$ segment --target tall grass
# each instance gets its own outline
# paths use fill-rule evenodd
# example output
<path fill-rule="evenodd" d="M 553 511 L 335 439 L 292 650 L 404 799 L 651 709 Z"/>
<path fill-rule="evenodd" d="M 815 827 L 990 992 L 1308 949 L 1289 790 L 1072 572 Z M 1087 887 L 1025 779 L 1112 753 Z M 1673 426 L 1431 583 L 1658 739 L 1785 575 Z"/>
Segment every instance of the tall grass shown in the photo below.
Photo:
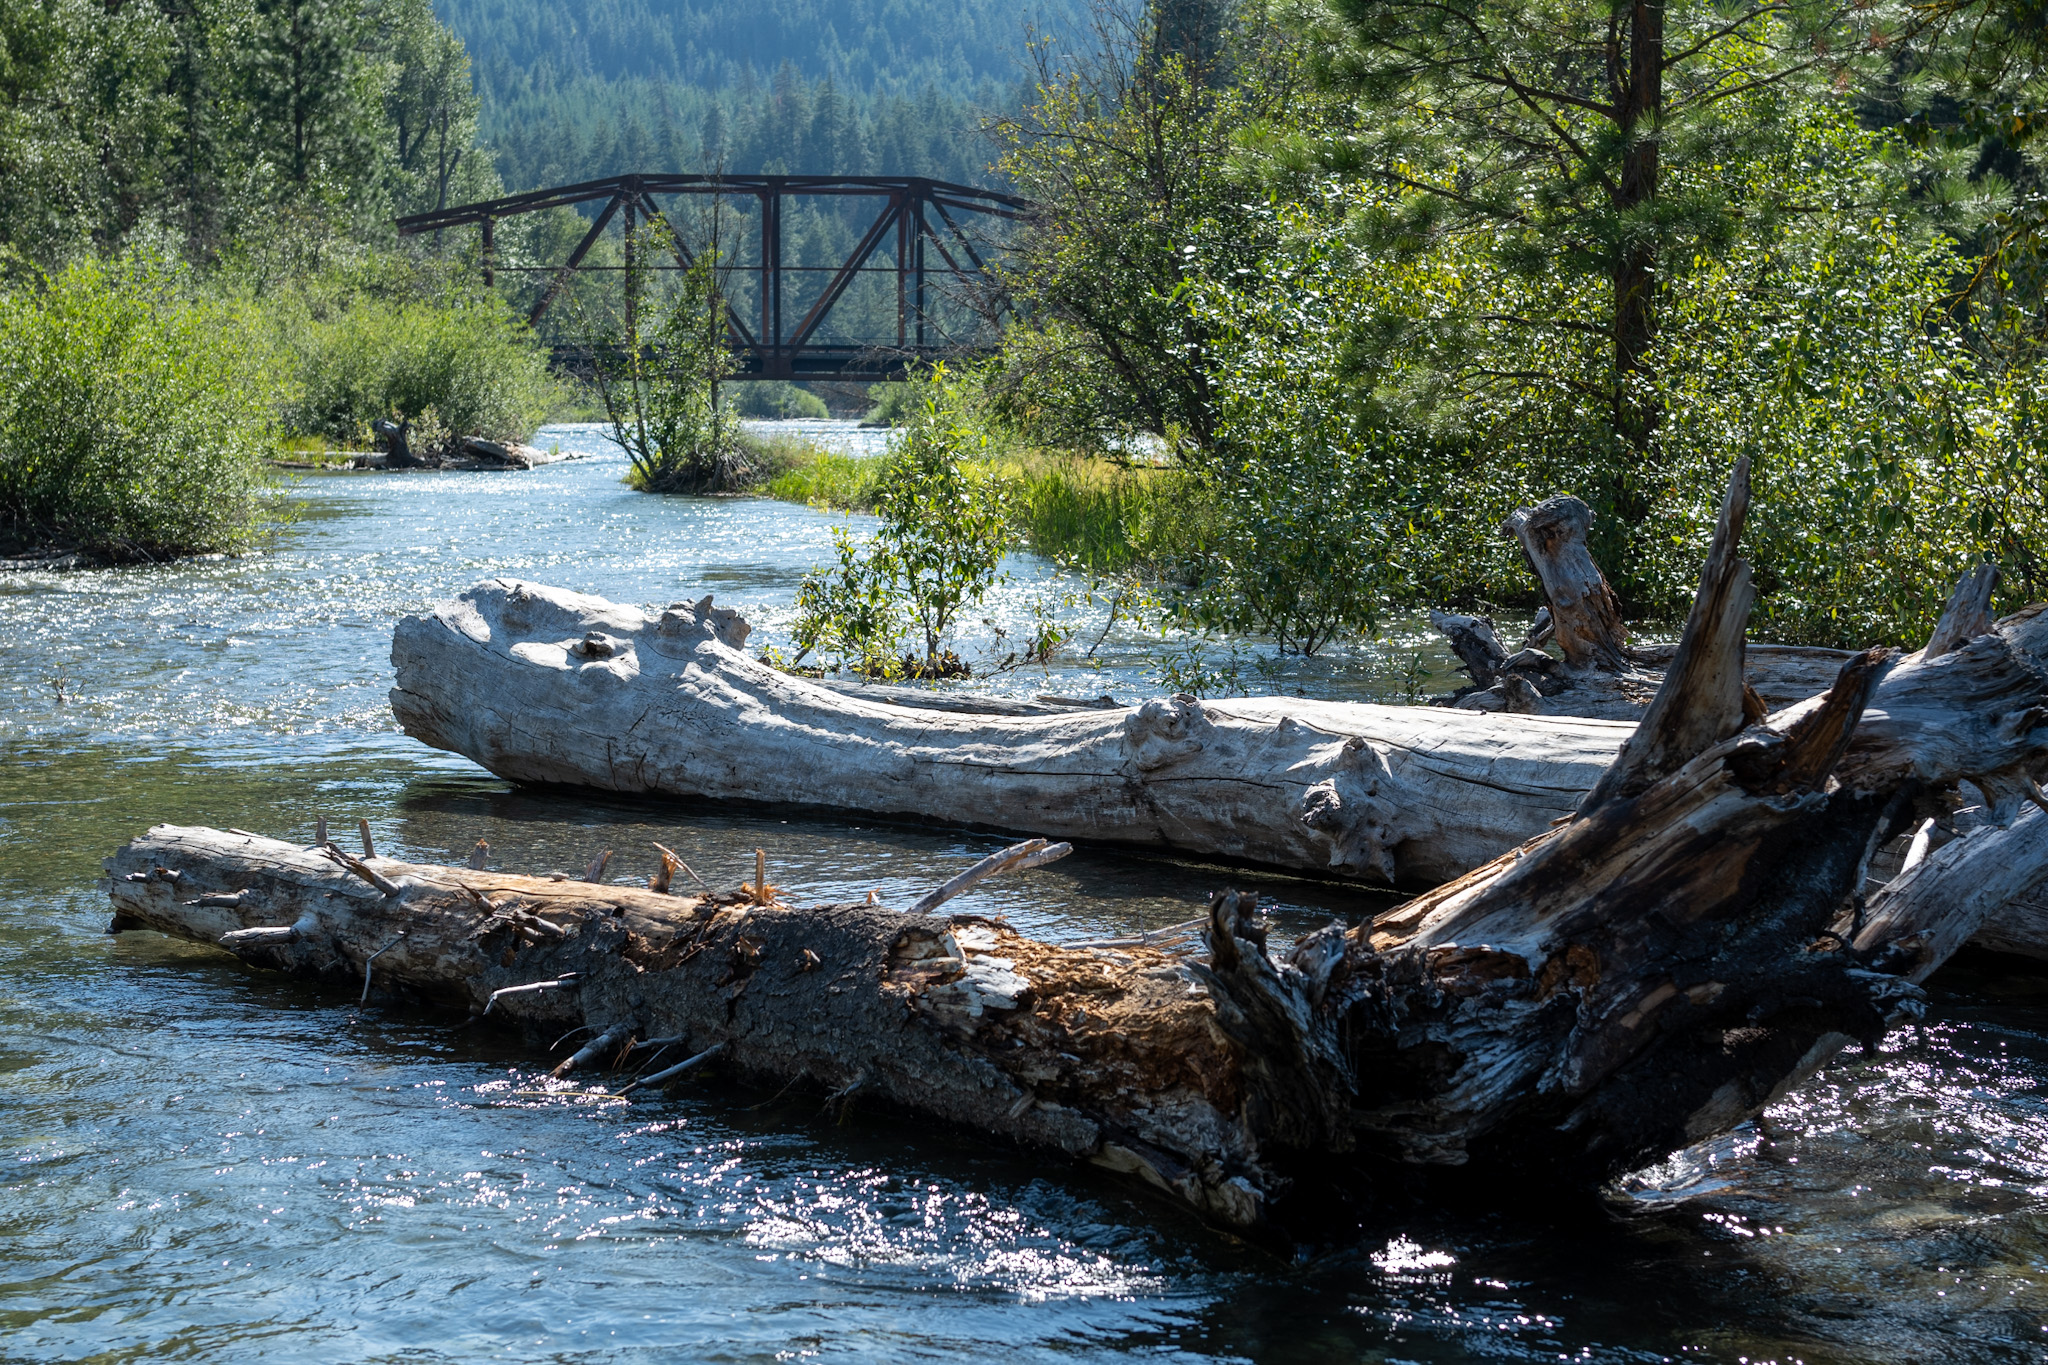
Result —
<path fill-rule="evenodd" d="M 1136 568 L 1177 576 L 1202 556 L 1213 516 L 1210 492 L 1202 479 L 1183 469 L 1133 465 L 1098 457 L 1063 452 L 1033 451 L 996 457 L 991 471 L 1004 483 L 1011 519 L 1025 547 L 1068 565 L 1100 573 Z"/>
<path fill-rule="evenodd" d="M 774 443 L 783 456 L 779 467 L 768 473 L 755 491 L 770 498 L 836 510 L 873 512 L 884 462 L 878 457 L 861 457 L 827 450 L 789 437 Z"/>
<path fill-rule="evenodd" d="M 1133 568 L 1179 577 L 1204 554 L 1213 517 L 1212 497 L 1203 479 L 1182 469 L 1130 465 L 1108 459 L 1065 452 L 1030 449 L 1000 453 L 966 465 L 997 483 L 1017 545 L 1076 568 L 1107 574 Z M 782 467 L 763 478 L 754 491 L 771 498 L 838 510 L 873 512 L 881 491 L 887 461 L 790 442 L 784 449 Z"/>

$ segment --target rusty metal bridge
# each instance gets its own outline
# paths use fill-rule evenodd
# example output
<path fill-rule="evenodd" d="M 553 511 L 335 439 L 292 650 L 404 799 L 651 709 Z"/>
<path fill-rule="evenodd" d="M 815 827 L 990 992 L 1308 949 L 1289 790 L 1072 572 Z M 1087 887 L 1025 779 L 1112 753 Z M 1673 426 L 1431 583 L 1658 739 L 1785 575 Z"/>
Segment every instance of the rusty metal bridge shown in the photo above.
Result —
<path fill-rule="evenodd" d="M 680 196 L 709 197 L 714 213 L 731 208 L 739 244 L 721 251 L 720 287 L 727 304 L 727 335 L 743 379 L 896 379 L 915 366 L 984 349 L 1005 302 L 984 258 L 991 239 L 972 230 L 988 219 L 1018 220 L 1033 206 L 1017 196 L 920 177 L 641 174 L 611 177 L 398 218 L 397 231 L 408 236 L 473 226 L 479 230 L 479 260 L 486 285 L 512 271 L 546 277 L 528 319 L 536 326 L 580 270 L 634 270 L 635 224 L 662 226 L 675 263 L 640 263 L 642 270 L 688 270 L 696 256 L 659 201 Z M 851 250 L 837 264 L 795 263 L 784 258 L 784 223 L 789 202 L 811 196 L 871 201 L 877 209 Z M 556 265 L 506 264 L 498 259 L 495 225 L 516 215 L 602 203 L 568 259 Z M 616 219 L 622 230 L 622 265 L 594 266 L 586 259 Z M 834 315 L 861 289 L 870 324 L 879 311 L 884 323 L 864 334 Z M 556 361 L 572 366 L 591 363 L 591 347 L 570 343 L 556 346 Z M 893 335 L 888 335 L 887 283 L 893 281 Z M 984 323 L 980 337 L 964 334 L 962 319 Z"/>

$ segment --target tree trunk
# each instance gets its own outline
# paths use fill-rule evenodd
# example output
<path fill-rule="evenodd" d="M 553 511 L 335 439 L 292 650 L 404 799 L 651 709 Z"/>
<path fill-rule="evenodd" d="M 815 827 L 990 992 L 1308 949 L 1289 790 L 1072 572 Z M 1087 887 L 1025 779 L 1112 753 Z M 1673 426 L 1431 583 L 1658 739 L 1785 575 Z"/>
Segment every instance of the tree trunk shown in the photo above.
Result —
<path fill-rule="evenodd" d="M 2036 762 L 2048 740 L 2048 612 L 2013 620 L 1935 659 L 1871 650 L 1851 660 L 1827 694 L 1777 724 L 1745 724 L 1735 670 L 1746 568 L 1733 554 L 1747 492 L 1738 473 L 1690 628 L 1645 729 L 1573 820 L 1367 926 L 1323 928 L 1275 954 L 1249 897 L 1226 891 L 1212 899 L 1199 957 L 1136 944 L 1061 947 L 1024 938 L 1000 921 L 878 907 L 784 905 L 762 871 L 738 892 L 689 896 L 352 857 L 231 832 L 157 827 L 109 861 L 116 929 L 149 927 L 219 944 L 253 963 L 424 997 L 546 1028 L 583 1024 L 602 1040 L 568 1064 L 596 1063 L 614 1039 L 655 1038 L 764 1082 L 860 1096 L 1140 1176 L 1215 1221 L 1246 1232 L 1275 1230 L 1336 1175 L 1366 1176 L 1384 1163 L 1542 1165 L 1551 1176 L 1599 1180 L 1745 1120 L 1851 1039 L 1871 1044 L 1920 1007 L 1917 986 L 2048 851 L 2048 814 L 2029 809 L 2008 827 L 1979 829 L 1928 855 L 1863 909 L 1857 897 L 1874 847 L 1923 816 L 1957 780 Z M 715 686 L 702 644 L 683 687 Z M 1025 844 L 997 861 L 1025 867 L 1053 851 Z"/>
<path fill-rule="evenodd" d="M 1612 270 L 1613 317 L 1612 356 L 1615 430 L 1632 451 L 1645 452 L 1659 420 L 1659 406 L 1644 384 L 1647 357 L 1655 338 L 1654 298 L 1657 286 L 1658 251 L 1654 236 L 1659 225 L 1640 216 L 1659 194 L 1663 70 L 1665 61 L 1663 0 L 1631 0 L 1627 17 L 1628 52 L 1625 66 L 1615 74 L 1613 95 L 1623 152 L 1611 199 L 1622 236 Z M 1632 525 L 1648 514 L 1648 502 L 1623 472 L 1615 509 L 1623 521 Z"/>

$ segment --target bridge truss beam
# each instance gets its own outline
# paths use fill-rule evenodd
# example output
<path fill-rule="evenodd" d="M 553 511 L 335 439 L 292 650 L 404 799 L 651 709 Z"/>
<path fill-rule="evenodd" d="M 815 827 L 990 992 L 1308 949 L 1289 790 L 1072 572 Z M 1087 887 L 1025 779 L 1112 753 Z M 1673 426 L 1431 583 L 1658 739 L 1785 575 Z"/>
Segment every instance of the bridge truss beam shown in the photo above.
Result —
<path fill-rule="evenodd" d="M 930 308 L 934 274 L 964 286 L 963 294 L 981 299 L 990 322 L 1003 306 L 986 263 L 961 224 L 972 215 L 1014 220 L 1030 212 L 1031 202 L 1008 194 L 919 177 L 640 174 L 599 179 L 399 218 L 396 229 L 407 236 L 473 226 L 479 231 L 482 278 L 491 285 L 502 271 L 517 269 L 549 275 L 528 321 L 538 324 L 615 219 L 623 217 L 627 269 L 631 269 L 635 221 L 663 224 L 677 264 L 650 269 L 688 269 L 695 258 L 656 196 L 692 196 L 755 201 L 760 243 L 756 263 L 731 267 L 755 278 L 758 316 L 747 320 L 727 301 L 727 334 L 745 379 L 894 379 L 918 364 L 960 355 L 965 347 L 937 339 Z M 823 290 L 793 327 L 784 313 L 785 275 L 821 267 L 785 265 L 782 226 L 786 201 L 803 196 L 856 197 L 879 201 L 879 209 L 844 262 L 834 266 Z M 506 267 L 497 260 L 495 225 L 509 217 L 594 203 L 602 204 L 580 242 L 559 266 Z M 882 340 L 849 345 L 820 339 L 829 316 L 862 274 L 893 273 L 896 297 L 894 345 Z M 556 348 L 558 361 L 590 363 L 588 346 Z M 893 234 L 894 264 L 872 265 L 872 259 Z"/>

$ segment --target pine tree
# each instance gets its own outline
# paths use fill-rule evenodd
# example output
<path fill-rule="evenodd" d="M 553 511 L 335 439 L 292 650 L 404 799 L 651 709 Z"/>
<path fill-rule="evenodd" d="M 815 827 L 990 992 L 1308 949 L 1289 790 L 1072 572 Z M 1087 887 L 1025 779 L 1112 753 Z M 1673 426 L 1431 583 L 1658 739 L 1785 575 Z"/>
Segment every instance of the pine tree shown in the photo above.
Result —
<path fill-rule="evenodd" d="M 1745 143 L 1773 138 L 1769 123 L 1744 123 L 1745 96 L 1845 79 L 1879 12 L 1851 0 L 1810 9 L 1770 3 L 1737 11 L 1702 0 L 1332 0 L 1330 83 L 1354 97 L 1361 114 L 1359 135 L 1342 143 L 1333 159 L 1403 196 L 1403 211 L 1379 221 L 1378 243 L 1386 248 L 1458 231 L 1490 235 L 1504 263 L 1593 275 L 1607 283 L 1606 315 L 1526 321 L 1605 335 L 1609 360 L 1605 376 L 1570 378 L 1605 390 L 1616 436 L 1638 451 L 1647 447 L 1659 415 L 1639 394 L 1658 325 L 1658 280 L 1669 264 L 1728 236 L 1738 209 L 1696 177 L 1683 197 L 1666 193 L 1672 167 L 1731 159 Z"/>
<path fill-rule="evenodd" d="M 368 115 L 362 54 L 368 37 L 362 11 L 345 0 L 256 0 L 252 59 L 248 69 L 249 102 L 256 117 L 256 135 L 286 191 L 297 196 L 336 197 L 361 178 L 370 161 L 373 125 Z"/>
<path fill-rule="evenodd" d="M 469 56 L 462 42 L 436 19 L 430 0 L 395 0 L 386 14 L 387 42 L 393 73 L 383 106 L 393 142 L 391 150 L 399 181 L 400 212 L 416 212 L 447 207 L 452 190 L 458 190 L 457 203 L 495 194 L 498 180 L 481 157 L 472 156 L 480 103 L 472 84 Z"/>

